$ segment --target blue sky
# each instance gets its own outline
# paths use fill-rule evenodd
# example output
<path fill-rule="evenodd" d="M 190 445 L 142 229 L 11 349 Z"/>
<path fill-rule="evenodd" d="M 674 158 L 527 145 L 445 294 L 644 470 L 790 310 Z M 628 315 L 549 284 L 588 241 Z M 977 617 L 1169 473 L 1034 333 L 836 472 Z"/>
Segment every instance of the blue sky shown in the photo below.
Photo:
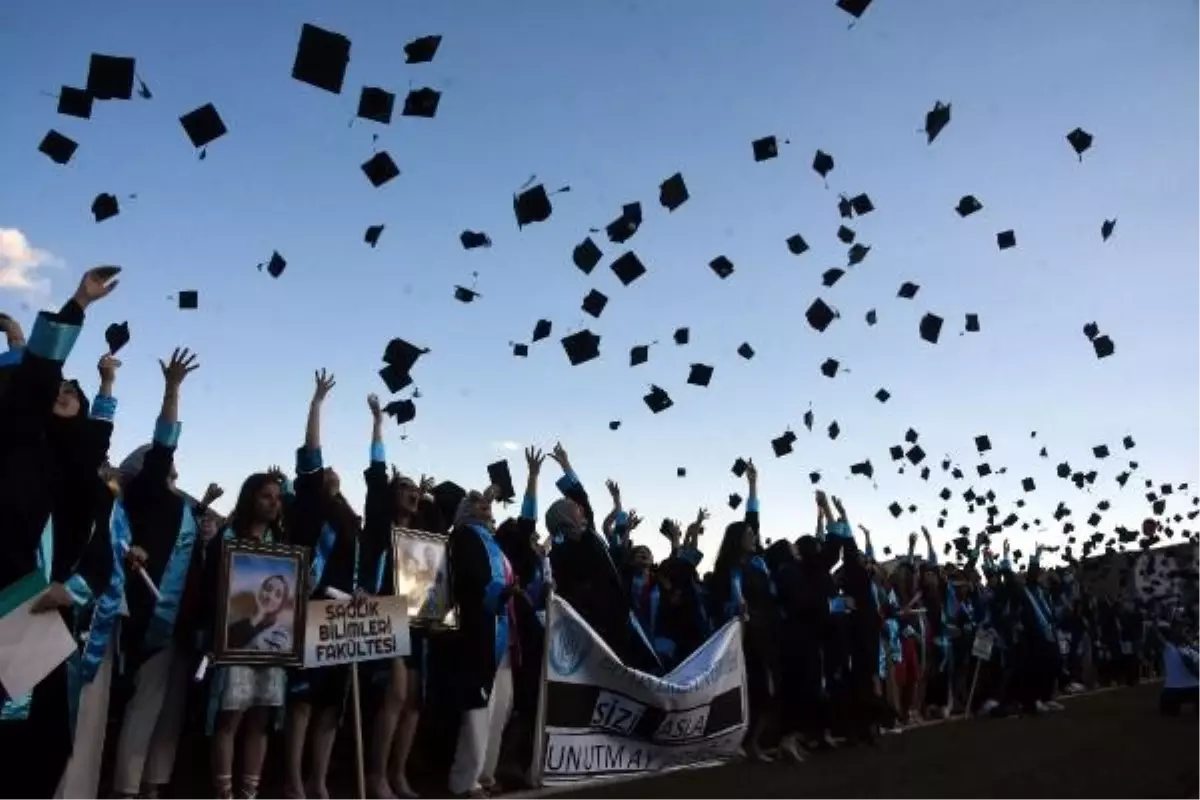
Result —
<path fill-rule="evenodd" d="M 564 444 L 602 507 L 605 476 L 620 480 L 628 503 L 650 518 L 641 538 L 661 550 L 656 523 L 706 505 L 716 513 L 709 537 L 727 520 L 734 457 L 754 457 L 761 467 L 766 536 L 793 536 L 812 529 L 811 469 L 885 545 L 936 519 L 943 484 L 960 494 L 972 481 L 950 482 L 936 463 L 949 453 L 974 477 L 973 436 L 991 435 L 990 463 L 1009 472 L 972 485 L 1013 500 L 1025 475 L 1039 482 L 1026 513 L 1046 519 L 1060 498 L 1074 508 L 1077 525 L 1101 498 L 1114 504 L 1103 525 L 1136 524 L 1146 509 L 1137 480 L 1120 493 L 1112 479 L 1126 461 L 1119 439 L 1135 435 L 1140 473 L 1164 482 L 1197 479 L 1197 5 L 1193 1 L 988 4 L 878 0 L 854 29 L 832 2 L 669 3 L 211 3 L 186 12 L 164 3 L 7 3 L 0 12 L 0 223 L 40 249 L 50 295 L 0 288 L 0 303 L 32 327 L 32 309 L 66 298 L 87 265 L 123 264 L 122 287 L 94 311 L 67 370 L 92 386 L 106 323 L 128 319 L 133 334 L 119 382 L 116 458 L 149 437 L 162 386 L 156 359 L 190 345 L 204 365 L 184 386 L 179 472 L 193 493 L 215 479 L 233 496 L 246 473 L 294 458 L 316 367 L 338 374 L 325 419 L 326 460 L 344 473 L 348 497 L 360 502 L 370 424 L 364 396 L 385 390 L 376 374 L 385 343 L 396 335 L 432 349 L 413 372 L 423 395 L 405 441 L 388 432 L 389 456 L 404 470 L 479 485 L 505 443 Z M 133 55 L 154 99 L 100 103 L 89 121 L 54 114 L 59 84 L 83 85 L 90 52 Z M 345 90 L 337 97 L 289 78 L 300 28 L 306 21 L 343 33 L 354 41 Z M 589 278 L 570 263 L 572 246 L 638 199 L 646 220 L 630 243 L 650 273 L 624 289 L 606 267 L 624 249 L 597 238 L 607 257 Z M 350 123 L 362 85 L 443 90 L 437 118 Z M 832 289 L 821 288 L 821 272 L 846 262 L 838 239 L 837 193 L 869 193 L 878 210 L 851 224 L 872 254 Z M 549 221 L 517 232 L 509 198 L 534 173 L 551 188 L 569 184 Z M 199 162 L 177 117 L 211 101 L 230 130 Z M 934 465 L 932 481 L 890 468 L 887 450 L 913 426 Z M 570 369 L 557 339 L 586 323 L 603 336 L 601 360 Z M 374 133 L 404 174 L 374 190 L 358 168 L 372 153 Z M 73 162 L 61 168 L 35 151 L 51 126 L 81 142 Z M 672 215 L 657 205 L 658 183 L 682 170 L 692 198 Z M 405 65 L 403 43 L 431 32 L 446 37 L 432 64 Z M 931 147 L 919 131 L 935 100 L 953 103 L 953 121 Z M 1058 460 L 1102 473 L 1090 495 L 1052 476 Z M 806 326 L 802 312 L 819 295 L 843 314 L 823 335 Z M 95 225 L 88 208 L 98 191 L 127 196 L 120 217 Z M 553 319 L 556 334 L 516 360 L 507 343 L 526 340 L 540 316 Z M 1081 331 L 1093 319 L 1117 344 L 1116 356 L 1099 362 Z M 754 163 L 749 142 L 772 133 L 789 141 L 776 161 Z M 677 405 L 653 417 L 640 400 L 653 382 L 669 390 Z M 940 345 L 930 346 L 916 332 L 926 310 L 947 319 Z M 800 433 L 795 455 L 775 460 L 768 443 L 790 425 Z M 1081 164 L 1063 137 L 1078 125 L 1096 136 Z M 457 242 L 463 228 L 488 231 L 495 247 L 467 252 Z M 578 310 L 591 287 L 611 296 L 599 322 Z M 818 147 L 838 161 L 827 188 L 809 167 Z M 690 362 L 716 366 L 709 389 L 685 385 Z M 476 271 L 482 298 L 468 307 L 450 295 Z M 290 263 L 278 281 L 254 269 L 277 249 Z M 181 288 L 201 291 L 200 311 L 179 312 L 170 297 Z M 649 365 L 628 368 L 628 347 L 655 340 Z M 736 274 L 720 282 L 706 264 L 720 254 L 734 261 Z M 877 466 L 877 489 L 847 469 L 867 457 Z M 952 209 L 969 192 L 985 209 L 964 221 Z M 378 250 L 361 242 L 366 226 L 387 223 Z M 783 241 L 799 231 L 813 249 L 794 258 Z M 921 508 L 893 522 L 886 509 L 892 499 Z M 950 528 L 982 521 L 954 502 Z M 982 332 L 959 336 L 965 312 L 980 314 Z M 1014 228 L 1018 248 L 999 252 L 994 234 Z M 848 370 L 830 381 L 817 368 L 833 356 Z M 895 298 L 904 280 L 922 285 L 915 300 Z M 1106 442 L 1115 456 L 1096 465 L 1090 448 Z M 676 348 L 670 333 L 688 324 L 692 343 Z M 1013 533 L 1014 546 L 1032 549 L 1034 531 Z M 1100 223 L 1115 216 L 1116 235 L 1102 244 Z M 818 422 L 812 435 L 800 423 L 810 403 Z M 758 351 L 749 363 L 734 353 L 743 340 Z M 834 443 L 823 432 L 833 419 L 843 432 Z M 876 307 L 880 324 L 868 329 L 862 315 Z M 882 407 L 872 395 L 883 386 L 894 396 Z"/>

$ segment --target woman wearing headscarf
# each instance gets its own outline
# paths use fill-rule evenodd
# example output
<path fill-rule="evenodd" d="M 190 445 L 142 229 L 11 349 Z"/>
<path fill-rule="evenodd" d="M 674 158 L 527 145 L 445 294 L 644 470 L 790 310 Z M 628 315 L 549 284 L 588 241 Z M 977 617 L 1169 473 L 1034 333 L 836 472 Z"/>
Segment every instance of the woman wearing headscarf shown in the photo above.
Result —
<path fill-rule="evenodd" d="M 486 787 L 493 784 L 503 732 L 513 708 L 512 668 L 520 653 L 513 599 L 522 593 L 511 565 L 495 539 L 491 503 L 500 490 L 491 486 L 486 492 L 469 492 L 459 506 L 449 541 L 451 573 L 454 577 L 453 588 L 459 615 L 459 640 L 462 648 L 457 679 L 457 695 L 462 716 L 454 758 L 447 785 L 453 796 L 486 797 Z"/>
<path fill-rule="evenodd" d="M 368 467 L 364 473 L 366 492 L 360 585 L 374 594 L 388 596 L 396 594 L 393 564 L 392 531 L 394 527 L 442 533 L 445 527 L 436 503 L 421 503 L 433 483 L 423 475 L 420 484 L 396 471 L 389 477 L 386 451 L 382 435 L 383 413 L 378 397 L 370 395 L 368 404 L 372 417 L 372 434 Z M 367 790 L 372 796 L 388 800 L 392 797 L 416 798 L 407 778 L 407 764 L 416 736 L 422 706 L 429 641 L 421 627 L 409 625 L 410 654 L 406 657 L 373 663 L 372 683 L 382 686 L 382 699 L 374 713 L 366 757 Z"/>
<path fill-rule="evenodd" d="M 293 501 L 287 513 L 290 544 L 309 548 L 310 555 L 309 599 L 346 598 L 357 591 L 360 531 L 357 516 L 342 495 L 339 475 L 322 460 L 321 413 L 324 402 L 335 383 L 335 377 L 322 369 L 315 377 L 315 389 L 309 406 L 303 446 L 297 451 Z M 327 779 L 330 760 L 349 685 L 349 669 L 345 664 L 293 671 L 289 683 L 289 705 L 287 717 L 285 765 L 285 797 L 315 797 L 328 797 Z M 308 780 L 304 780 L 302 769 L 306 740 L 310 743 L 311 767 Z"/>
<path fill-rule="evenodd" d="M 193 666 L 191 649 L 176 640 L 176 629 L 199 527 L 189 499 L 177 490 L 174 457 L 182 427 L 178 417 L 181 388 L 186 377 L 199 367 L 195 355 L 185 348 L 176 348 L 167 363 L 159 361 L 165 386 L 151 444 L 137 448 L 120 464 L 121 503 L 132 539 L 125 559 L 133 570 L 144 572 L 158 591 L 156 596 L 143 579 L 125 584 L 128 616 L 121 626 L 121 651 L 133 679 L 133 693 L 125 707 L 115 758 L 112 789 L 118 797 L 155 796 L 170 782 L 183 723 L 189 673 Z"/>
<path fill-rule="evenodd" d="M 279 666 L 230 665 L 213 669 L 209 691 L 209 725 L 212 736 L 211 752 L 213 784 L 219 798 L 232 798 L 234 790 L 233 772 L 235 742 L 241 733 L 241 776 L 239 798 L 257 798 L 273 714 L 282 710 L 285 700 L 287 677 L 285 669 Z M 222 545 L 228 541 L 245 541 L 264 544 L 282 544 L 284 540 L 281 518 L 283 486 L 275 474 L 255 472 L 243 482 L 227 527 L 206 546 L 202 561 L 201 591 L 204 616 L 204 640 L 210 649 L 216 633 L 214 629 L 219 604 L 225 600 L 218 595 Z"/>
<path fill-rule="evenodd" d="M 109 392 L 119 363 L 108 355 L 100 360 L 101 390 L 91 408 L 77 381 L 63 379 L 62 368 L 82 328 L 86 307 L 113 291 L 118 267 L 98 267 L 85 274 L 73 298 L 55 314 L 42 311 L 0 402 L 0 589 L 7 589 L 23 579 L 33 585 L 48 585 L 32 606 L 35 613 L 59 612 L 68 628 L 73 629 L 76 610 L 86 608 L 108 585 L 112 568 L 111 549 L 106 537 L 93 537 L 97 473 L 107 454 L 116 402 Z M 68 663 L 62 663 L 26 697 L 12 698 L 0 687 L 0 752 L 7 763 L 18 767 L 9 771 L 0 791 L 4 796 L 49 797 L 55 792 L 72 749 Z"/>
<path fill-rule="evenodd" d="M 557 444 L 549 456 L 563 469 L 563 475 L 556 484 L 564 496 L 550 505 L 545 516 L 545 524 L 552 541 L 550 557 L 558 593 L 574 608 L 625 664 L 639 670 L 655 673 L 661 672 L 661 666 L 647 635 L 638 621 L 618 565 L 613 560 L 608 542 L 596 531 L 594 514 L 588 495 L 561 444 Z M 629 525 L 623 511 L 616 516 L 614 529 Z"/>

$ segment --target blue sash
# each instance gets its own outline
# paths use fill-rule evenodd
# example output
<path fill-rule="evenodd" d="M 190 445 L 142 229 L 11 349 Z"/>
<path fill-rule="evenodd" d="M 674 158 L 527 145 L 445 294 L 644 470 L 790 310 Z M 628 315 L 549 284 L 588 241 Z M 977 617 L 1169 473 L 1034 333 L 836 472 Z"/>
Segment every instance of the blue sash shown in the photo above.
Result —
<path fill-rule="evenodd" d="M 313 592 L 319 586 L 330 555 L 336 542 L 337 534 L 329 524 L 325 522 L 313 553 L 310 568 L 311 588 Z"/>
<path fill-rule="evenodd" d="M 126 579 L 124 564 L 125 553 L 131 542 L 131 530 L 127 515 L 120 499 L 115 499 L 110 518 L 110 530 L 113 553 L 113 566 L 109 587 L 97 598 L 86 643 L 83 648 L 80 670 L 80 680 L 82 684 L 90 683 L 95 677 L 106 654 L 120 614 Z"/>
<path fill-rule="evenodd" d="M 480 538 L 488 557 L 491 579 L 485 591 L 485 604 L 489 598 L 498 598 L 500 593 L 507 585 L 507 575 L 504 567 L 505 561 L 503 554 L 490 532 L 478 525 L 470 525 Z M 509 631 L 509 617 L 507 608 L 497 608 L 495 627 L 495 655 L 497 667 L 501 663 L 508 647 Z"/>
<path fill-rule="evenodd" d="M 160 598 L 156 604 L 145 635 L 144 646 L 150 651 L 161 649 L 171 641 L 190 565 L 197 532 L 197 525 L 190 503 L 184 501 L 181 513 L 181 521 L 174 548 L 158 585 Z"/>
<path fill-rule="evenodd" d="M 1024 590 L 1029 599 L 1035 614 L 1039 626 L 1044 637 L 1050 641 L 1054 641 L 1053 629 L 1050 624 L 1047 613 L 1043 606 L 1038 592 L 1031 591 L 1027 585 Z"/>

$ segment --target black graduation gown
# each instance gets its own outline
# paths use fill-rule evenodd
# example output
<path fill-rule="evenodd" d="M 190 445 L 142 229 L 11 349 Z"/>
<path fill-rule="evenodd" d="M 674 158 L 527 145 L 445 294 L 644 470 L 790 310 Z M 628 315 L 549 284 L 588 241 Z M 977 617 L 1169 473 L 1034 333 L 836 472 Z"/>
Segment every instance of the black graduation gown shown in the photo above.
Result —
<path fill-rule="evenodd" d="M 494 603 L 494 608 L 489 608 L 488 588 L 493 578 L 488 551 L 478 532 L 472 526 L 460 525 L 451 530 L 449 542 L 449 553 L 454 595 L 458 609 L 459 660 L 454 692 L 459 710 L 466 711 L 486 706 L 490 698 L 499 664 L 496 653 L 497 617 L 508 613 L 509 603 L 502 601 Z M 519 633 L 509 620 L 508 637 L 510 651 Z"/>

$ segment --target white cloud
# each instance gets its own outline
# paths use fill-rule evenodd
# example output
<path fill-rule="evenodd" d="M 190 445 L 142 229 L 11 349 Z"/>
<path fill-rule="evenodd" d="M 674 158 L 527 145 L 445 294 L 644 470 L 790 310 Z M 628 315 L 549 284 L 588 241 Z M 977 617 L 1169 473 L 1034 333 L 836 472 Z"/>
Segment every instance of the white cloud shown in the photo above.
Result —
<path fill-rule="evenodd" d="M 519 443 L 509 440 L 504 440 L 502 441 L 497 441 L 492 443 L 493 448 L 513 452 L 520 451 L 521 447 Z"/>
<path fill-rule="evenodd" d="M 50 268 L 59 268 L 63 266 L 62 259 L 45 250 L 33 247 L 26 235 L 18 229 L 0 227 L 0 289 L 13 290 L 31 295 L 45 295 L 49 293 L 50 285 L 49 279 L 43 276 L 43 270 Z"/>

